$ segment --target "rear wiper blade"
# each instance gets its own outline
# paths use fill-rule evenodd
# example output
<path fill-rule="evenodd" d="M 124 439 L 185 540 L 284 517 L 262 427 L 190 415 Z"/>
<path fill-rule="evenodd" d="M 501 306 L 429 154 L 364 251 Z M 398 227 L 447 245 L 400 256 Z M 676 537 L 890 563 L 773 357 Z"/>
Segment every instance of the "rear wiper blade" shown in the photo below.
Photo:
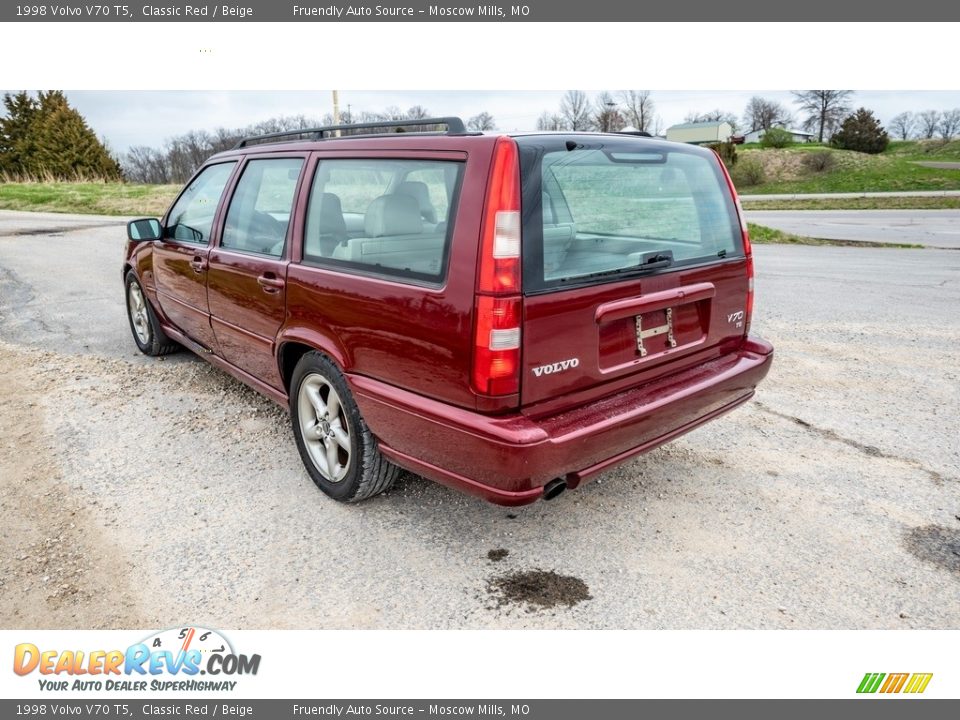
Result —
<path fill-rule="evenodd" d="M 564 280 L 577 281 L 592 278 L 626 274 L 640 274 L 667 267 L 673 264 L 673 252 L 669 251 L 658 251 L 646 253 L 641 257 L 640 263 L 636 265 L 595 272 L 570 278 Z"/>

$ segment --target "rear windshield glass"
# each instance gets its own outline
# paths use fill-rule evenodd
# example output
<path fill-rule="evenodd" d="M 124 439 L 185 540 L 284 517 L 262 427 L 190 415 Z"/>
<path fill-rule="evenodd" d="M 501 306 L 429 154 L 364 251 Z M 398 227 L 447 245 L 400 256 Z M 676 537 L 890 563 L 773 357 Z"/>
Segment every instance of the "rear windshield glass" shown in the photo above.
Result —
<path fill-rule="evenodd" d="M 653 141 L 546 136 L 519 138 L 523 187 L 524 286 L 529 290 L 606 282 L 636 273 L 663 272 L 681 266 L 719 260 L 742 252 L 739 221 L 719 163 L 711 152 Z"/>

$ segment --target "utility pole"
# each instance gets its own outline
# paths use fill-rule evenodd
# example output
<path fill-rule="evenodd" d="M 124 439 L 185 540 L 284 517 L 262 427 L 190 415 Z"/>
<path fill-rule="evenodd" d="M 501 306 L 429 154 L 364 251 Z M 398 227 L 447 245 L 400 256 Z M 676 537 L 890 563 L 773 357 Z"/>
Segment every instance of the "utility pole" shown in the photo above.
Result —
<path fill-rule="evenodd" d="M 339 94 L 337 90 L 332 90 L 333 110 L 333 125 L 340 125 L 339 97 Z M 335 137 L 340 137 L 340 131 L 335 129 Z"/>

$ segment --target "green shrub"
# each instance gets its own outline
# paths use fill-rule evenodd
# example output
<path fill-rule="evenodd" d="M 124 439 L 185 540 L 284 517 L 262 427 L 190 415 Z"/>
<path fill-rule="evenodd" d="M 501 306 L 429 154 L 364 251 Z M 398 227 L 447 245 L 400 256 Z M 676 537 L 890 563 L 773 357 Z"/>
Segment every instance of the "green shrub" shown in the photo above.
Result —
<path fill-rule="evenodd" d="M 707 147 L 717 153 L 728 170 L 730 172 L 738 160 L 736 149 L 736 145 L 732 142 L 719 142 L 707 145 Z"/>
<path fill-rule="evenodd" d="M 757 157 L 743 156 L 731 171 L 732 178 L 736 186 L 741 187 L 748 187 L 762 184 L 765 180 L 765 173 L 763 165 Z"/>
<path fill-rule="evenodd" d="M 793 134 L 782 128 L 773 127 L 766 130 L 760 141 L 761 146 L 765 148 L 784 148 L 793 143 Z"/>
<path fill-rule="evenodd" d="M 802 164 L 809 170 L 814 173 L 825 172 L 832 169 L 836 166 L 836 159 L 834 155 L 830 150 L 819 151 L 806 153 L 801 160 Z"/>
<path fill-rule="evenodd" d="M 840 128 L 831 139 L 831 145 L 837 148 L 872 154 L 882 153 L 889 145 L 889 136 L 870 110 L 861 108 L 845 119 Z"/>

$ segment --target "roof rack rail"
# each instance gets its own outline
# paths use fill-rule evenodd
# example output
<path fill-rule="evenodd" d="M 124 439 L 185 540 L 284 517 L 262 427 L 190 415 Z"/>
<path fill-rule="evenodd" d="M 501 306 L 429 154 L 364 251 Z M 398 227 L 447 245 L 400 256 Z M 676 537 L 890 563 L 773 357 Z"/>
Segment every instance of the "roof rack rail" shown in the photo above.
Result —
<path fill-rule="evenodd" d="M 304 136 L 310 140 L 327 140 L 327 134 L 339 131 L 350 131 L 349 135 L 335 136 L 339 139 L 344 139 L 376 136 L 388 134 L 383 132 L 361 133 L 353 133 L 357 130 L 386 130 L 391 128 L 422 127 L 438 125 L 446 125 L 447 131 L 428 131 L 415 134 L 465 135 L 469 133 L 460 117 L 443 117 L 362 123 L 332 125 L 263 134 L 245 137 L 238 142 L 233 149 L 239 149 L 254 144 L 276 142 L 283 139 Z"/>

